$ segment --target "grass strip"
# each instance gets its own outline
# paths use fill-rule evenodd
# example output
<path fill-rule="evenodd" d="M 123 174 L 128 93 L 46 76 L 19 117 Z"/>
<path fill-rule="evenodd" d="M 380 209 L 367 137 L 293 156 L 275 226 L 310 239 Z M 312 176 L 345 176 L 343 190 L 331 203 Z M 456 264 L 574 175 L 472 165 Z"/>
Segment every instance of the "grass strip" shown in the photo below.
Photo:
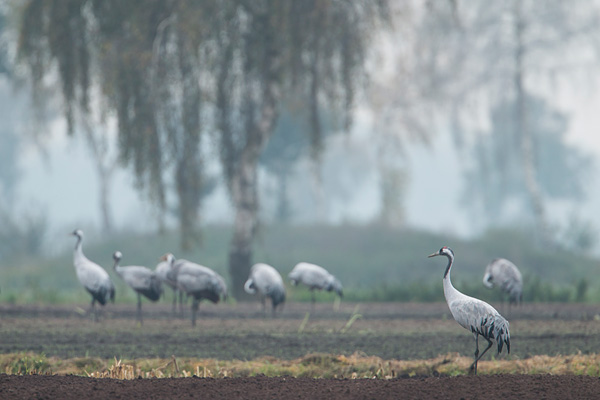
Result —
<path fill-rule="evenodd" d="M 399 377 L 430 376 L 453 376 L 466 374 L 473 359 L 454 353 L 450 353 L 426 360 L 385 360 L 379 357 L 356 353 L 350 356 L 323 354 L 310 354 L 294 360 L 281 360 L 271 357 L 263 357 L 248 361 L 187 358 L 177 358 L 173 356 L 169 359 L 108 360 L 88 357 L 64 359 L 33 353 L 0 354 L 0 370 L 8 374 L 52 374 L 65 375 L 69 374 L 101 378 L 128 379 L 145 378 L 188 377 L 192 376 L 216 378 L 235 377 L 246 377 L 259 375 L 321 378 L 378 379 L 391 379 Z M 576 354 L 564 356 L 554 356 L 538 355 L 523 359 L 479 361 L 478 374 L 539 374 L 600 376 L 600 354 Z"/>

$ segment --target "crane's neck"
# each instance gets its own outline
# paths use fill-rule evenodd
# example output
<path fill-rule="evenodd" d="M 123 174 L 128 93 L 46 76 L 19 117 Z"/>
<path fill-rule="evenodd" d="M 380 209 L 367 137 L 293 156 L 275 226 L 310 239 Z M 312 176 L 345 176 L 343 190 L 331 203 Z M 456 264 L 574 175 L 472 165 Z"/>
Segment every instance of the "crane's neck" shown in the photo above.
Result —
<path fill-rule="evenodd" d="M 83 239 L 81 236 L 77 236 L 77 240 L 74 251 L 74 261 L 77 266 L 77 262 L 81 260 L 85 260 L 85 257 L 82 250 L 82 243 Z"/>
<path fill-rule="evenodd" d="M 116 272 L 120 275 L 122 270 L 122 267 L 119 265 L 120 261 L 119 259 L 116 259 L 115 258 L 113 267 Z"/>
<path fill-rule="evenodd" d="M 448 261 L 444 275 L 443 281 L 444 295 L 448 303 L 458 292 L 453 286 L 451 280 L 451 268 L 453 264 L 454 258 L 452 255 L 446 254 Z"/>

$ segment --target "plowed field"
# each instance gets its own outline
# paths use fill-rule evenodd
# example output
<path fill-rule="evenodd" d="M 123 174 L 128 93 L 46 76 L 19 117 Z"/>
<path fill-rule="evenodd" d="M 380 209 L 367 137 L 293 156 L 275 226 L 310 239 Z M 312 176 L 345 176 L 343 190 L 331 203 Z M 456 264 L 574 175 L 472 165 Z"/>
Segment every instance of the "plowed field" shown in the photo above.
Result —
<path fill-rule="evenodd" d="M 128 359 L 182 357 L 251 360 L 258 357 L 268 356 L 289 360 L 313 353 L 348 355 L 358 352 L 387 359 L 425 359 L 452 352 L 470 356 L 474 350 L 473 336 L 454 322 L 445 304 L 341 304 L 340 310 L 334 310 L 331 304 L 318 304 L 314 311 L 309 304 L 290 304 L 276 317 L 263 313 L 256 303 L 232 305 L 202 305 L 197 327 L 192 328 L 189 320 L 171 314 L 170 305 L 145 304 L 145 319 L 143 327 L 135 322 L 135 306 L 109 304 L 103 311 L 99 323 L 93 323 L 82 306 L 0 306 L 0 353 L 34 352 L 60 358 L 89 357 Z M 600 391 L 600 379 L 585 376 L 513 375 L 401 378 L 386 380 L 344 379 L 317 379 L 282 377 L 209 378 L 141 379 L 127 381 L 69 376 L 28 376 L 0 375 L 0 398 L 221 398 L 491 398 L 594 398 Z M 502 312 L 511 322 L 511 354 L 500 358 L 525 359 L 534 355 L 596 354 L 600 348 L 600 305 L 579 305 L 538 304 Z M 348 321 L 356 314 L 361 315 L 348 327 Z"/>

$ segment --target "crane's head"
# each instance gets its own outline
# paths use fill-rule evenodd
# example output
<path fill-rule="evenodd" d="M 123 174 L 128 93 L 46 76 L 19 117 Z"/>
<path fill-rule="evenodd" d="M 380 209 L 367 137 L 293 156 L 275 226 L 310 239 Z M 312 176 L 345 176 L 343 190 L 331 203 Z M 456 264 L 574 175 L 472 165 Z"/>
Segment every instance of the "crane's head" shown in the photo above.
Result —
<path fill-rule="evenodd" d="M 115 251 L 114 255 L 113 253 L 113 259 L 116 261 L 114 262 L 119 262 L 122 258 L 122 253 L 119 251 Z"/>
<path fill-rule="evenodd" d="M 446 278 L 447 277 L 453 262 L 454 258 L 454 254 L 452 250 L 448 247 L 444 246 L 437 252 L 433 253 L 428 256 L 429 258 L 437 256 L 446 256 L 448 259 L 448 264 L 444 273 L 444 278 Z"/>
<path fill-rule="evenodd" d="M 83 231 L 80 229 L 76 229 L 70 234 L 73 236 L 75 236 L 80 239 L 83 237 Z"/>
<path fill-rule="evenodd" d="M 431 254 L 427 257 L 429 258 L 437 256 L 446 256 L 450 258 L 454 258 L 454 254 L 452 250 L 453 249 L 448 248 L 450 247 L 444 246 L 437 252 Z"/>
<path fill-rule="evenodd" d="M 171 267 L 173 267 L 175 259 L 174 255 L 171 253 L 167 253 L 162 256 L 161 255 L 160 261 L 164 261 L 168 263 Z"/>
<path fill-rule="evenodd" d="M 489 272 L 486 271 L 486 272 L 483 278 L 483 283 L 486 287 L 491 288 L 495 287 L 494 286 L 494 282 L 493 275 Z"/>

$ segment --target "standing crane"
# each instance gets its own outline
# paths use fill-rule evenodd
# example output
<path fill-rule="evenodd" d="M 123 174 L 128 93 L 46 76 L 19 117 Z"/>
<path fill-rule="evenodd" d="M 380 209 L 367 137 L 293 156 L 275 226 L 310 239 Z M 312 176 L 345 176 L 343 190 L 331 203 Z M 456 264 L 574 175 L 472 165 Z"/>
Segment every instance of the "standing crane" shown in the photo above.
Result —
<path fill-rule="evenodd" d="M 298 283 L 302 283 L 307 286 L 308 286 L 312 296 L 312 302 L 313 308 L 315 303 L 315 295 L 314 290 L 319 290 L 334 291 L 338 294 L 340 298 L 343 297 L 343 290 L 342 285 L 339 280 L 325 269 L 317 265 L 305 262 L 299 262 L 288 275 L 292 285 L 296 286 Z"/>
<path fill-rule="evenodd" d="M 154 272 L 143 266 L 120 266 L 119 264 L 123 254 L 119 251 L 117 251 L 113 254 L 114 264 L 114 269 L 117 273 L 137 294 L 137 318 L 141 325 L 143 324 L 141 297 L 142 295 L 154 302 L 158 301 L 162 293 L 162 285 L 160 280 Z"/>
<path fill-rule="evenodd" d="M 485 302 L 475 298 L 465 295 L 453 287 L 450 276 L 450 271 L 454 261 L 454 252 L 449 248 L 445 246 L 438 251 L 427 257 L 446 256 L 448 260 L 443 279 L 444 294 L 450 310 L 455 320 L 463 327 L 473 333 L 476 343 L 476 350 L 474 354 L 474 361 L 470 367 L 470 372 L 477 374 L 477 364 L 479 360 L 493 345 L 493 340 L 497 341 L 498 354 L 502 351 L 503 345 L 506 344 L 508 353 L 510 353 L 510 343 L 509 322 L 496 311 L 492 306 Z M 478 343 L 479 335 L 488 341 L 488 345 L 480 356 Z"/>
<path fill-rule="evenodd" d="M 162 282 L 164 284 L 171 288 L 173 291 L 172 314 L 176 314 L 177 299 L 179 293 L 179 308 L 180 314 L 183 314 L 183 293 L 177 289 L 177 286 L 175 272 L 171 267 L 171 264 L 167 261 L 161 261 L 156 267 L 154 272 L 157 276 Z"/>
<path fill-rule="evenodd" d="M 114 286 L 107 272 L 102 267 L 88 259 L 84 254 L 82 250 L 83 234 L 83 230 L 77 229 L 71 233 L 78 239 L 74 250 L 74 265 L 76 272 L 79 281 L 92 296 L 91 309 L 95 323 L 98 320 L 95 305 L 96 302 L 103 306 L 110 300 L 114 303 L 115 291 Z"/>
<path fill-rule="evenodd" d="M 264 263 L 257 263 L 251 268 L 248 280 L 245 282 L 244 289 L 248 294 L 254 294 L 258 291 L 260 296 L 263 309 L 264 312 L 266 308 L 266 297 L 270 297 L 272 304 L 272 311 L 274 316 L 278 305 L 284 303 L 286 295 L 283 280 L 279 272 L 273 267 Z"/>
<path fill-rule="evenodd" d="M 493 260 L 487 265 L 483 279 L 483 284 L 490 289 L 497 285 L 501 291 L 508 295 L 509 303 L 518 305 L 522 302 L 522 291 L 523 285 L 522 276 L 518 268 L 510 261 L 503 258 L 498 258 Z"/>
<path fill-rule="evenodd" d="M 177 288 L 193 298 L 192 305 L 192 326 L 196 325 L 196 315 L 201 299 L 207 299 L 214 303 L 218 303 L 222 296 L 225 300 L 227 296 L 227 287 L 223 278 L 210 268 L 183 259 L 177 260 L 171 253 L 167 253 L 160 259 L 169 263 L 175 272 Z"/>

